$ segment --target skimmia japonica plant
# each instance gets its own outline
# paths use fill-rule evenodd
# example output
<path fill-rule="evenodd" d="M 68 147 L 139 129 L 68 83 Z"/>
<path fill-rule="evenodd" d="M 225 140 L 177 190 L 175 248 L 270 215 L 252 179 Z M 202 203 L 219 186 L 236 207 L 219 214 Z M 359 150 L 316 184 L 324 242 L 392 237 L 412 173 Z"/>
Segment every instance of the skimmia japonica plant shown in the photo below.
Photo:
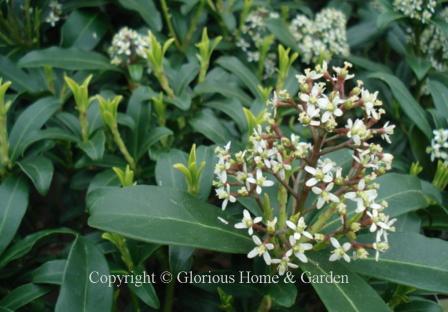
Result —
<path fill-rule="evenodd" d="M 263 116 L 263 125 L 258 125 L 250 136 L 247 148 L 232 155 L 230 142 L 223 148 L 219 146 L 216 150 L 218 161 L 215 168 L 216 179 L 215 183 L 217 197 L 222 200 L 222 209 L 241 198 L 249 197 L 254 198 L 262 212 L 262 216 L 252 217 L 248 210 L 244 210 L 241 222 L 235 224 L 236 229 L 246 229 L 256 246 L 248 254 L 249 259 L 261 255 L 267 265 L 277 265 L 279 273 L 283 274 L 288 267 L 297 268 L 297 262 L 309 262 L 306 254 L 317 248 L 321 249 L 330 246 L 329 261 L 366 258 L 372 249 L 378 255 L 389 248 L 388 233 L 395 230 L 393 225 L 396 220 L 387 215 L 387 201 L 377 201 L 379 185 L 374 181 L 391 169 L 393 155 L 383 151 L 381 141 L 389 142 L 395 126 L 388 123 L 379 123 L 384 110 L 376 92 L 371 92 L 364 87 L 362 81 L 350 84 L 355 77 L 350 72 L 351 64 L 345 63 L 344 67 L 335 67 L 330 71 L 325 63 L 314 70 L 308 69 L 302 74 L 297 76 L 300 91 L 297 97 L 289 95 L 286 90 L 273 95 Z M 312 136 L 311 142 L 302 139 L 296 134 L 284 134 L 281 128 L 282 119 L 280 110 L 292 109 L 297 123 L 310 129 Z M 347 168 L 331 159 L 331 154 L 343 149 L 351 150 L 353 159 Z M 278 213 L 274 216 L 273 205 L 265 189 L 278 184 Z M 357 241 L 357 235 L 365 229 L 375 234 L 373 241 L 366 243 Z M 323 232 L 326 223 L 334 219 L 338 220 L 335 230 Z M 348 214 L 351 201 L 355 204 L 353 216 Z"/>
<path fill-rule="evenodd" d="M 158 0 L 0 0 L 0 311 L 108 312 L 115 311 L 334 312 L 441 312 L 448 309 L 448 86 L 448 2 L 444 0 Z"/>

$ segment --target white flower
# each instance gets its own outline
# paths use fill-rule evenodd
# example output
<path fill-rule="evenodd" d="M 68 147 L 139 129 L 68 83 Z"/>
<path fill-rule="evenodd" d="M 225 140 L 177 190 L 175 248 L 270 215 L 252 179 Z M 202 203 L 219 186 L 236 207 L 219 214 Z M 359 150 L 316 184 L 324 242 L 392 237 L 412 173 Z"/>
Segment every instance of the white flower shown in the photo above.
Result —
<path fill-rule="evenodd" d="M 266 179 L 267 178 L 263 176 L 261 169 L 257 169 L 256 176 L 256 180 L 254 177 L 250 177 L 246 180 L 250 183 L 256 185 L 256 190 L 257 194 L 261 194 L 262 190 L 262 187 L 269 187 L 274 185 L 274 182 Z"/>
<path fill-rule="evenodd" d="M 288 250 L 282 258 L 283 259 L 272 259 L 271 262 L 273 264 L 278 264 L 278 268 L 279 275 L 284 275 L 289 268 L 295 269 L 298 268 L 298 265 L 294 264 L 295 263 L 290 262 L 290 257 L 292 254 L 292 250 Z"/>
<path fill-rule="evenodd" d="M 314 84 L 312 88 L 310 93 L 301 93 L 299 97 L 304 102 L 308 104 L 306 105 L 311 105 L 313 106 L 318 104 L 318 101 L 320 97 L 320 95 L 323 91 L 323 88 L 321 84 Z"/>
<path fill-rule="evenodd" d="M 350 262 L 350 257 L 347 253 L 347 251 L 351 249 L 351 244 L 347 242 L 345 243 L 341 246 L 337 239 L 331 236 L 330 240 L 332 245 L 335 249 L 333 250 L 331 255 L 329 259 L 329 261 L 333 261 L 340 260 L 342 257 L 346 262 Z"/>
<path fill-rule="evenodd" d="M 271 264 L 271 259 L 270 255 L 268 251 L 274 249 L 274 245 L 270 243 L 263 243 L 260 239 L 259 237 L 254 235 L 252 238 L 253 242 L 255 243 L 256 247 L 251 250 L 248 254 L 247 257 L 249 258 L 253 258 L 257 256 L 262 256 L 266 264 L 269 265 Z"/>
<path fill-rule="evenodd" d="M 329 183 L 324 190 L 316 186 L 312 187 L 312 191 L 317 195 L 319 195 L 318 198 L 316 206 L 317 210 L 318 209 L 322 208 L 325 204 L 332 202 L 337 203 L 340 201 L 338 197 L 329 191 L 333 190 L 334 183 Z"/>
<path fill-rule="evenodd" d="M 304 230 L 308 227 L 307 226 L 305 222 L 304 217 L 300 217 L 297 223 L 298 224 L 296 224 L 289 220 L 286 221 L 287 226 L 294 231 L 294 233 L 293 237 L 298 240 L 302 237 L 302 235 L 308 238 L 313 239 L 313 238 L 312 234 Z"/>
<path fill-rule="evenodd" d="M 243 212 L 243 217 L 241 222 L 235 224 L 234 227 L 238 229 L 248 229 L 248 233 L 249 235 L 253 235 L 253 225 L 262 221 L 262 217 L 255 217 L 253 220 L 248 210 L 244 209 Z"/>
<path fill-rule="evenodd" d="M 388 250 L 389 248 L 389 244 L 386 242 L 376 242 L 374 243 L 373 244 L 373 249 L 377 250 L 376 251 L 376 255 L 375 258 L 377 262 L 379 259 L 379 254 L 380 252 L 384 252 Z"/>
<path fill-rule="evenodd" d="M 277 221 L 277 217 L 274 217 L 272 220 L 268 220 L 266 225 L 268 233 L 274 233 L 276 228 Z"/>
<path fill-rule="evenodd" d="M 308 258 L 305 254 L 305 252 L 312 249 L 313 248 L 312 244 L 308 243 L 301 243 L 297 241 L 294 237 L 295 236 L 290 236 L 289 238 L 289 242 L 291 246 L 292 250 L 294 254 L 301 262 L 306 263 L 308 262 Z"/>
<path fill-rule="evenodd" d="M 308 68 L 304 70 L 305 74 L 305 75 L 300 74 L 296 75 L 297 81 L 298 79 L 299 84 L 303 84 L 307 82 L 308 81 L 313 81 L 319 79 L 323 76 L 323 74 L 310 69 L 311 68 Z"/>
<path fill-rule="evenodd" d="M 381 134 L 381 138 L 383 139 L 390 144 L 391 143 L 390 136 L 394 134 L 395 125 L 389 125 L 389 121 L 387 121 L 383 126 L 383 130 Z"/>
<path fill-rule="evenodd" d="M 334 164 L 329 162 L 321 166 L 314 168 L 310 166 L 305 166 L 305 171 L 306 171 L 313 176 L 312 177 L 306 181 L 306 186 L 310 187 L 314 186 L 320 182 L 327 183 L 331 182 L 333 179 L 332 171 Z"/>
<path fill-rule="evenodd" d="M 344 197 L 353 201 L 357 203 L 357 207 L 355 212 L 359 213 L 365 211 L 369 207 L 375 209 L 380 209 L 381 205 L 374 203 L 374 201 L 378 195 L 376 189 L 366 189 L 365 179 L 361 179 L 358 183 L 357 187 L 357 191 L 350 192 L 344 193 Z"/>
<path fill-rule="evenodd" d="M 227 184 L 225 190 L 224 187 L 219 187 L 221 188 L 216 189 L 216 193 L 219 199 L 224 199 L 224 201 L 222 203 L 222 210 L 225 210 L 229 201 L 232 203 L 236 202 L 236 198 L 231 194 L 230 190 L 230 186 L 231 185 Z"/>
<path fill-rule="evenodd" d="M 343 103 L 344 103 L 344 100 L 340 99 L 338 95 L 337 95 L 332 99 L 325 97 L 320 98 L 318 102 L 319 106 L 319 108 L 325 110 L 325 111 L 322 115 L 321 120 L 324 124 L 325 123 L 330 120 L 331 117 L 339 117 L 343 115 L 343 111 L 338 107 Z"/>
<path fill-rule="evenodd" d="M 381 106 L 381 102 L 377 100 L 378 92 L 378 91 L 371 93 L 367 90 L 362 88 L 361 93 L 361 99 L 363 102 L 363 107 L 366 113 L 366 114 L 369 118 L 372 117 L 377 120 L 381 119 L 380 112 L 380 111 L 376 109 L 377 106 Z"/>
<path fill-rule="evenodd" d="M 347 137 L 351 138 L 355 144 L 356 145 L 361 145 L 361 142 L 365 140 L 370 137 L 370 132 L 369 130 L 361 119 L 356 119 L 354 123 L 350 118 L 347 122 L 346 128 L 348 129 Z"/>
<path fill-rule="evenodd" d="M 433 130 L 433 134 L 434 136 L 432 140 L 431 141 L 431 145 L 427 150 L 428 153 L 431 153 L 431 160 L 433 161 L 436 159 L 440 159 L 444 161 L 448 160 L 448 129 L 439 129 L 437 130 Z"/>

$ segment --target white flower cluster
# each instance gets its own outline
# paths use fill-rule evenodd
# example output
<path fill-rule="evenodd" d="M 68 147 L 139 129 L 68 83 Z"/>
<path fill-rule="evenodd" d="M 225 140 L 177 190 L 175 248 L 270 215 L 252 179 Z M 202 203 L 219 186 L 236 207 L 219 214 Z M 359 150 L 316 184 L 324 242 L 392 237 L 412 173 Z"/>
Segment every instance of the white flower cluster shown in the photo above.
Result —
<path fill-rule="evenodd" d="M 297 268 L 296 262 L 308 262 L 306 253 L 311 251 L 317 243 L 333 246 L 329 261 L 343 259 L 348 262 L 353 259 L 368 257 L 368 249 L 374 249 L 378 255 L 388 249 L 388 233 L 394 230 L 394 220 L 384 213 L 387 202 L 378 200 L 378 185 L 373 181 L 391 168 L 393 156 L 385 152 L 379 144 L 368 142 L 375 137 L 380 137 L 389 143 L 395 127 L 387 123 L 381 127 L 375 127 L 384 112 L 381 101 L 376 98 L 378 94 L 369 92 L 359 80 L 351 90 L 346 90 L 346 81 L 355 77 L 348 72 L 352 64 L 346 63 L 344 67 L 333 67 L 333 72 L 329 71 L 325 63 L 314 70 L 307 69 L 304 74 L 297 76 L 300 90 L 296 99 L 284 91 L 274 94 L 265 111 L 265 124 L 254 129 L 246 149 L 232 155 L 230 142 L 224 147 L 215 148 L 218 159 L 215 169 L 215 184 L 217 197 L 222 200 L 222 210 L 230 203 L 235 203 L 239 197 L 252 197 L 258 205 L 264 216 L 252 217 L 248 210 L 244 210 L 242 220 L 234 225 L 236 229 L 246 229 L 256 246 L 248 254 L 249 258 L 262 256 L 267 265 L 276 265 L 279 273 L 283 274 L 288 268 Z M 280 127 L 281 122 L 277 116 L 277 109 L 296 109 L 298 122 L 312 131 L 312 142 L 303 141 L 297 134 L 284 135 Z M 350 168 L 345 168 L 331 160 L 331 152 L 347 148 L 352 154 L 353 159 Z M 278 190 L 279 213 L 275 217 L 266 188 L 277 186 Z M 375 240 L 371 243 L 356 242 L 357 233 L 363 230 L 375 233 Z M 319 210 L 317 217 L 312 223 L 307 213 L 313 210 Z M 294 211 L 288 216 L 285 207 L 293 207 Z M 331 219 L 333 226 L 326 228 Z"/>
<path fill-rule="evenodd" d="M 138 32 L 127 27 L 122 27 L 118 33 L 114 35 L 111 46 L 108 51 L 111 59 L 111 63 L 117 65 L 123 65 L 136 63 L 142 59 L 146 59 L 147 57 L 145 50 L 150 49 L 150 43 L 149 36 L 145 36 L 138 33 Z"/>
<path fill-rule="evenodd" d="M 448 67 L 448 35 L 441 28 L 436 25 L 430 24 L 422 33 L 420 39 L 420 47 L 423 53 L 425 53 L 429 58 L 434 68 L 440 71 L 445 71 Z M 439 13 L 440 20 L 447 21 L 448 19 L 448 8 L 446 8 Z"/>
<path fill-rule="evenodd" d="M 279 18 L 279 14 L 275 12 L 269 12 L 266 8 L 260 7 L 251 12 L 248 16 L 241 30 L 242 34 L 239 37 L 236 44 L 246 55 L 249 62 L 259 62 L 260 58 L 260 50 L 266 37 L 271 35 L 266 24 L 267 19 L 272 18 Z M 276 58 L 276 54 L 273 52 L 268 52 L 266 57 L 264 66 L 265 72 L 265 76 L 267 77 L 271 75 L 275 72 Z"/>
<path fill-rule="evenodd" d="M 403 14 L 408 17 L 419 20 L 423 23 L 428 23 L 432 17 L 435 12 L 435 9 L 437 5 L 437 0 L 394 0 L 393 5 L 395 9 Z"/>
<path fill-rule="evenodd" d="M 448 160 L 448 129 L 439 129 L 437 130 L 433 130 L 433 135 L 434 135 L 431 141 L 431 146 L 427 148 L 427 153 L 430 153 L 431 161 L 433 161 L 437 159 L 447 162 Z"/>
<path fill-rule="evenodd" d="M 313 21 L 304 15 L 297 15 L 292 21 L 289 28 L 291 32 L 297 41 L 300 54 L 303 62 L 308 64 L 312 62 L 317 63 L 321 60 L 329 60 L 333 55 L 346 56 L 349 54 L 349 47 L 347 42 L 346 29 L 346 25 L 347 21 L 345 15 L 341 12 L 332 8 L 322 9 L 316 16 Z"/>
<path fill-rule="evenodd" d="M 49 8 L 50 10 L 45 20 L 45 22 L 49 23 L 52 26 L 50 27 L 54 27 L 59 20 L 61 19 L 62 13 L 62 5 L 57 1 L 51 1 L 49 4 Z"/>

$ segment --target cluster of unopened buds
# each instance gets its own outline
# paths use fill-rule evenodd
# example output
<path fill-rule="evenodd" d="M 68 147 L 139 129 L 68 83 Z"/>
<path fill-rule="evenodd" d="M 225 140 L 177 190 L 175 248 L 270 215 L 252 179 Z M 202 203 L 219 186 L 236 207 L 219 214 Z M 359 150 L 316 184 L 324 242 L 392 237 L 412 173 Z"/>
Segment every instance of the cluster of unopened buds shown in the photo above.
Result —
<path fill-rule="evenodd" d="M 250 259 L 261 255 L 267 265 L 275 265 L 281 275 L 289 268 L 296 268 L 299 262 L 308 262 L 307 254 L 314 249 L 321 249 L 327 245 L 332 246 L 329 261 L 367 258 L 371 249 L 375 252 L 377 260 L 380 252 L 388 250 L 388 233 L 394 230 L 394 221 L 384 212 L 388 202 L 378 200 L 378 185 L 374 179 L 390 170 L 393 156 L 384 152 L 379 142 L 383 141 L 389 142 L 395 128 L 387 122 L 382 126 L 377 125 L 384 111 L 376 92 L 372 93 L 365 89 L 361 81 L 351 82 L 354 77 L 349 71 L 351 64 L 347 63 L 342 67 L 334 67 L 331 72 L 324 63 L 313 70 L 307 69 L 304 74 L 297 76 L 300 89 L 298 97 L 292 97 L 286 91 L 276 92 L 266 106 L 264 123 L 257 126 L 251 135 L 246 149 L 232 154 L 230 141 L 225 147 L 215 148 L 218 160 L 215 170 L 215 184 L 217 197 L 222 200 L 222 210 L 226 209 L 229 203 L 236 203 L 239 199 L 249 210 L 243 209 L 243 219 L 233 227 L 246 230 L 256 246 L 247 254 Z M 286 134 L 280 118 L 292 110 L 302 128 L 310 131 L 310 140 L 306 141 L 294 133 Z M 356 241 L 359 232 L 375 233 L 371 243 Z M 351 156 L 347 165 L 338 164 L 332 159 L 341 152 Z M 254 205 L 246 204 L 249 197 Z M 280 110 L 284 110 L 281 115 L 276 113 Z M 276 193 L 277 200 L 271 197 Z M 353 88 L 347 88 L 350 82 Z"/>
<path fill-rule="evenodd" d="M 275 19 L 279 18 L 279 14 L 262 7 L 259 7 L 252 11 L 247 18 L 241 30 L 241 33 L 236 44 L 246 55 L 249 62 L 260 62 L 260 51 L 265 41 L 271 34 L 268 29 L 267 24 L 267 19 Z M 275 72 L 276 54 L 269 50 L 264 61 L 265 77 L 271 76 Z"/>
<path fill-rule="evenodd" d="M 437 7 L 437 0 L 394 0 L 393 5 L 396 11 L 398 11 L 408 17 L 414 19 L 421 21 L 423 23 L 428 23 L 435 12 L 435 8 Z"/>
<path fill-rule="evenodd" d="M 125 65 L 137 63 L 142 60 L 145 60 L 147 57 L 146 50 L 150 49 L 150 44 L 149 35 L 143 35 L 134 30 L 127 27 L 122 27 L 118 33 L 114 35 L 111 46 L 110 46 L 108 51 L 111 59 L 111 63 L 117 65 Z"/>

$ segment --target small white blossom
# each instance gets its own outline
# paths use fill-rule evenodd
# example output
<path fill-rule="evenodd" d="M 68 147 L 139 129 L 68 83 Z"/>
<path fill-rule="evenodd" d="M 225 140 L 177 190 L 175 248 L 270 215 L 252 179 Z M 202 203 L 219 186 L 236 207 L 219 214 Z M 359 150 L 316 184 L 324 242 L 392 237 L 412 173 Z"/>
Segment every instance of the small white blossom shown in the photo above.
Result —
<path fill-rule="evenodd" d="M 254 177 L 250 177 L 246 180 L 250 183 L 256 185 L 256 190 L 257 194 L 261 194 L 262 190 L 262 187 L 269 187 L 274 185 L 274 182 L 266 179 L 267 178 L 263 176 L 261 169 L 257 169 L 256 176 L 256 180 Z"/>
<path fill-rule="evenodd" d="M 331 193 L 332 188 L 333 190 L 334 183 L 330 183 L 324 188 L 326 189 L 322 189 L 316 186 L 312 187 L 312 192 L 319 196 L 318 197 L 316 208 L 318 209 L 322 208 L 324 204 L 331 203 L 329 202 L 337 203 L 340 201 L 338 196 L 334 195 L 336 194 Z"/>
<path fill-rule="evenodd" d="M 347 251 L 351 249 L 351 244 L 347 242 L 345 243 L 341 246 L 338 240 L 331 236 L 330 240 L 332 245 L 335 249 L 332 251 L 332 255 L 330 256 L 329 261 L 336 261 L 341 259 L 342 257 L 346 262 L 350 262 L 350 257 L 347 253 Z"/>
<path fill-rule="evenodd" d="M 223 199 L 224 200 L 222 203 L 222 210 L 225 210 L 229 201 L 232 203 L 236 202 L 236 198 L 231 194 L 230 190 L 230 186 L 228 183 L 225 188 L 223 187 L 216 189 L 216 193 L 219 199 Z"/>
<path fill-rule="evenodd" d="M 305 254 L 305 252 L 312 249 L 313 245 L 309 243 L 301 243 L 292 236 L 289 237 L 289 242 L 291 246 L 292 249 L 291 249 L 294 254 L 301 262 L 306 263 L 308 262 L 308 258 Z"/>
<path fill-rule="evenodd" d="M 234 227 L 238 229 L 248 229 L 248 233 L 249 235 L 253 235 L 253 225 L 258 223 L 262 221 L 262 217 L 255 217 L 253 220 L 248 210 L 244 209 L 243 212 L 243 218 L 241 222 L 235 224 Z"/>
<path fill-rule="evenodd" d="M 299 266 L 295 264 L 290 261 L 290 258 L 292 254 L 292 250 L 288 250 L 282 258 L 283 259 L 272 259 L 271 262 L 273 264 L 278 264 L 278 268 L 279 275 L 284 275 L 289 268 L 295 269 Z"/>
<path fill-rule="evenodd" d="M 253 242 L 255 243 L 256 247 L 249 252 L 247 256 L 249 258 L 253 258 L 257 256 L 262 256 L 266 264 L 269 265 L 271 264 L 271 257 L 268 251 L 274 249 L 274 245 L 270 243 L 263 243 L 260 239 L 259 237 L 254 235 L 252 238 Z"/>
<path fill-rule="evenodd" d="M 296 224 L 289 220 L 286 221 L 287 226 L 294 231 L 293 237 L 298 240 L 302 237 L 302 235 L 308 238 L 313 239 L 313 238 L 312 234 L 304 230 L 308 227 L 307 226 L 305 222 L 304 217 L 300 217 Z"/>

